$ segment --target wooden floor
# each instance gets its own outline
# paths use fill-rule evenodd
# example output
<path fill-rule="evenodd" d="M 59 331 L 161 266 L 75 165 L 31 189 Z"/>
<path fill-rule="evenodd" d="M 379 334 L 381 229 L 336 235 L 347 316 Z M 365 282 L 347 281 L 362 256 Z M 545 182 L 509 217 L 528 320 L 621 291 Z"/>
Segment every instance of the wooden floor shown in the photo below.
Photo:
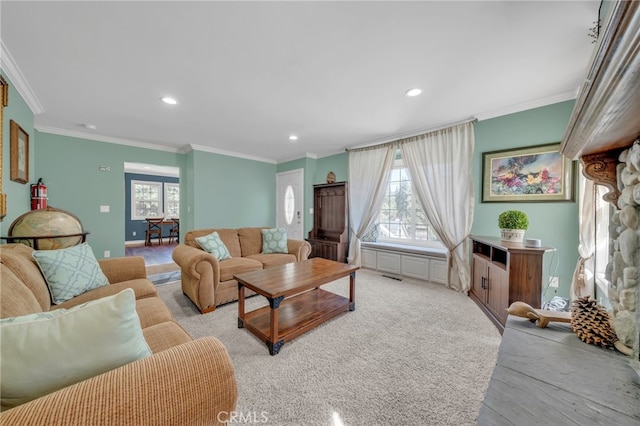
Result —
<path fill-rule="evenodd" d="M 146 266 L 148 266 L 164 264 L 174 262 L 171 256 L 173 249 L 177 246 L 177 242 L 172 244 L 168 244 L 147 246 L 142 245 L 128 246 L 125 247 L 125 256 L 140 256 L 144 257 Z"/>
<path fill-rule="evenodd" d="M 171 256 L 173 249 L 177 246 L 177 242 L 172 244 L 168 244 L 148 246 L 141 245 L 129 246 L 125 246 L 125 256 L 140 256 L 144 257 L 147 268 L 147 276 L 150 281 L 157 285 L 165 284 L 179 280 L 181 272 L 177 269 L 166 272 L 152 272 L 152 269 L 159 269 L 157 268 L 148 268 L 158 265 L 175 264 Z"/>

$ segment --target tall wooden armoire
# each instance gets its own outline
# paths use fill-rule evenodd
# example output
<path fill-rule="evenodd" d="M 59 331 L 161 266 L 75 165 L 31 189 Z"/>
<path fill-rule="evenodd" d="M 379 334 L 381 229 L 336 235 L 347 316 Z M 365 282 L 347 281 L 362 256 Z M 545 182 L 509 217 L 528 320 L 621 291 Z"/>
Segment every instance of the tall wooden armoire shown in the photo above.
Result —
<path fill-rule="evenodd" d="M 314 227 L 310 232 L 308 241 L 311 245 L 312 249 L 310 257 L 320 257 L 346 263 L 347 259 L 349 240 L 347 182 L 330 183 L 314 185 Z"/>

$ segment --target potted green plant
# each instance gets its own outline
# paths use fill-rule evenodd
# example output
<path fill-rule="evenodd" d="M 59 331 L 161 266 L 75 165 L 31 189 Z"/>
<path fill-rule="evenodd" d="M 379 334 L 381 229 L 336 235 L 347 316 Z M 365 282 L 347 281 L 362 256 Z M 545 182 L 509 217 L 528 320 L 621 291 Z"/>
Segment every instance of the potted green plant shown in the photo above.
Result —
<path fill-rule="evenodd" d="M 514 242 L 523 242 L 525 230 L 527 229 L 529 224 L 527 215 L 524 212 L 515 210 L 509 210 L 500 214 L 498 218 L 498 226 L 501 230 L 501 238 L 503 241 Z"/>

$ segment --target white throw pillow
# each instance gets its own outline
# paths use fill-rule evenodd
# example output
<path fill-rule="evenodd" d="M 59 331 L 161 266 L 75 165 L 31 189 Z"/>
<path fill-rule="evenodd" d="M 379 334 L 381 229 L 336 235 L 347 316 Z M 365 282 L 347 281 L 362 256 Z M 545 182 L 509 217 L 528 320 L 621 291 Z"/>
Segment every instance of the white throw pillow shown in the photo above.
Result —
<path fill-rule="evenodd" d="M 275 228 L 271 229 L 265 229 L 261 230 L 263 242 L 262 251 L 263 254 L 280 253 L 288 253 L 287 236 L 286 228 Z"/>
<path fill-rule="evenodd" d="M 49 288 L 54 304 L 59 304 L 90 290 L 109 284 L 108 280 L 102 271 L 89 245 L 83 243 L 69 248 L 54 250 L 37 250 L 33 252 L 33 256 L 44 276 Z"/>
<path fill-rule="evenodd" d="M 0 400 L 3 410 L 16 406 L 70 385 L 151 355 L 151 350 L 144 339 L 139 319 L 135 309 L 135 295 L 133 289 L 125 289 L 119 293 L 71 308 L 4 319 L 0 321 L 0 378 Z"/>
<path fill-rule="evenodd" d="M 213 233 L 200 237 L 195 238 L 196 242 L 199 244 L 202 249 L 210 253 L 218 260 L 222 260 L 226 259 L 231 258 L 230 253 L 215 230 Z"/>

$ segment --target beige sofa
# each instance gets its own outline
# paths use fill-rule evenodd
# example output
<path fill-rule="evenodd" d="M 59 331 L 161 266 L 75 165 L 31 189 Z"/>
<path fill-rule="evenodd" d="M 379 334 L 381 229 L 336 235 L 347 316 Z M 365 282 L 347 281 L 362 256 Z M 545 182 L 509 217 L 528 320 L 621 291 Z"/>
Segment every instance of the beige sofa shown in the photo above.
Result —
<path fill-rule="evenodd" d="M 237 300 L 238 296 L 237 282 L 232 275 L 289 263 L 302 261 L 307 259 L 311 251 L 311 246 L 307 241 L 289 239 L 287 243 L 288 253 L 282 253 L 262 254 L 262 235 L 261 230 L 269 228 L 250 227 L 236 229 L 209 229 L 193 230 L 186 233 L 184 239 L 184 243 L 177 246 L 172 253 L 173 260 L 181 267 L 181 279 L 183 292 L 197 307 L 203 314 L 214 310 L 217 306 Z M 210 234 L 214 231 L 218 232 L 219 236 L 231 254 L 232 258 L 219 261 L 212 255 L 201 248 L 194 238 Z"/>
<path fill-rule="evenodd" d="M 217 339 L 210 337 L 194 340 L 174 319 L 167 307 L 160 299 L 153 284 L 147 280 L 144 259 L 140 257 L 113 258 L 99 261 L 101 268 L 111 284 L 89 291 L 59 305 L 52 305 L 46 283 L 32 256 L 32 249 L 22 244 L 0 245 L 0 317 L 5 318 L 75 306 L 82 303 L 118 293 L 127 288 L 133 289 L 136 299 L 136 311 L 139 317 L 144 338 L 151 350 L 152 355 L 59 390 L 0 413 L 0 425 L 134 424 L 141 425 L 179 424 L 186 425 L 224 424 L 228 414 L 235 409 L 237 398 L 237 385 L 232 364 L 225 347 Z"/>

